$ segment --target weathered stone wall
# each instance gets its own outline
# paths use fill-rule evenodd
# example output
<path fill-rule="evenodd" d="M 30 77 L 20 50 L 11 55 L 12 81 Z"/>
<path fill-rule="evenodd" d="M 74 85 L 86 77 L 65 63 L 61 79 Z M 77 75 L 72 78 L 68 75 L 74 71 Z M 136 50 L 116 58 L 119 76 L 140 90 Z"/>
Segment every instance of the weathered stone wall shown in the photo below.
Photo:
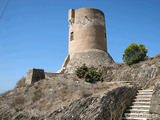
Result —
<path fill-rule="evenodd" d="M 107 53 L 101 50 L 95 49 L 91 49 L 93 50 L 87 50 L 82 52 L 78 52 L 74 54 L 72 59 L 69 62 L 66 67 L 64 71 L 66 72 L 64 73 L 74 73 L 74 71 L 75 71 L 77 67 L 82 66 L 84 64 L 86 64 L 88 66 L 93 66 L 98 67 L 103 66 L 107 66 L 114 63 L 114 62 L 111 56 Z"/>
<path fill-rule="evenodd" d="M 157 84 L 154 90 L 154 91 L 151 102 L 150 112 L 155 114 L 159 114 L 160 116 L 160 83 L 158 84 Z"/>
<path fill-rule="evenodd" d="M 32 84 L 42 79 L 45 79 L 45 74 L 43 69 L 30 69 L 32 70 L 28 70 L 27 73 L 26 80 L 26 84 Z"/>
<path fill-rule="evenodd" d="M 69 12 L 69 22 L 70 26 L 69 33 L 69 52 L 71 59 L 72 57 L 72 55 L 77 52 L 80 52 L 91 49 L 99 49 L 105 51 L 107 51 L 106 42 L 106 36 L 105 19 L 104 14 L 102 11 L 92 8 L 82 8 L 75 10 L 71 9 Z"/>

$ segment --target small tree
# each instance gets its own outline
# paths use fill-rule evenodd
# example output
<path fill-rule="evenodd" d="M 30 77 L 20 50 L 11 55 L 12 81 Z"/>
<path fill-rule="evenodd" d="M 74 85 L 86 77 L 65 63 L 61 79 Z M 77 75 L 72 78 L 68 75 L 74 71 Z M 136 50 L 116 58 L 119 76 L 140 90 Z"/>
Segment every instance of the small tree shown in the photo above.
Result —
<path fill-rule="evenodd" d="M 146 48 L 143 44 L 137 45 L 139 44 L 134 43 L 130 45 L 129 44 L 128 48 L 125 49 L 123 56 L 123 60 L 126 64 L 130 65 L 135 63 L 139 63 L 137 62 L 142 61 L 146 59 L 148 57 L 146 55 L 148 50 Z"/>

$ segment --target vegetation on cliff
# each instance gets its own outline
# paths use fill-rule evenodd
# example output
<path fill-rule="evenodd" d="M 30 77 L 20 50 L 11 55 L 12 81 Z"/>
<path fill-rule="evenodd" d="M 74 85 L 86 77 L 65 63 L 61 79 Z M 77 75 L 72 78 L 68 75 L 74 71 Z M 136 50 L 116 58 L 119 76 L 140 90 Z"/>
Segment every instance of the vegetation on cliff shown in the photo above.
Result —
<path fill-rule="evenodd" d="M 124 52 L 123 56 L 123 60 L 126 64 L 131 65 L 135 63 L 139 63 L 137 62 L 142 61 L 146 59 L 148 57 L 146 55 L 148 51 L 144 45 L 142 44 L 139 45 L 135 43 L 133 43 L 127 47 Z"/>
<path fill-rule="evenodd" d="M 86 82 L 94 83 L 99 81 L 103 81 L 102 74 L 102 70 L 99 69 L 92 66 L 91 67 L 87 67 L 85 64 L 82 66 L 77 68 L 76 73 L 76 75 L 80 78 L 84 78 Z"/>

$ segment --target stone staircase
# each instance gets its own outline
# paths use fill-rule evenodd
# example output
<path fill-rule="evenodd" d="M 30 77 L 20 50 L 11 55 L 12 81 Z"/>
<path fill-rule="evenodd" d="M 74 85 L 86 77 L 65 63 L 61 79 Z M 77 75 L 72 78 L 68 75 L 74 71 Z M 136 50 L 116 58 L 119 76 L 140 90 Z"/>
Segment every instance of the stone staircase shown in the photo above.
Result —
<path fill-rule="evenodd" d="M 153 92 L 153 90 L 138 90 L 137 96 L 136 96 L 132 102 L 132 105 L 127 108 L 123 116 L 122 120 L 148 120 L 151 116 L 151 114 L 149 114 L 150 105 L 151 103 L 151 99 Z"/>

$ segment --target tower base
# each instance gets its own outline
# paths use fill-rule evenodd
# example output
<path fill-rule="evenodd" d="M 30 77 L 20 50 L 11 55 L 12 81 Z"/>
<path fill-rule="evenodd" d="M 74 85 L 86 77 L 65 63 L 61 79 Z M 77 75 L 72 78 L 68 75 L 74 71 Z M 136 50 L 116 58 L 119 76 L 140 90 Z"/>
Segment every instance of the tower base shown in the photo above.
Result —
<path fill-rule="evenodd" d="M 93 67 L 107 66 L 114 63 L 114 61 L 110 55 L 108 55 L 110 54 L 106 52 L 98 49 L 93 49 L 85 51 L 81 52 L 78 52 L 73 55 L 72 56 L 70 59 L 69 55 L 66 60 L 68 62 L 65 62 L 60 71 L 57 72 L 70 73 L 74 73 L 75 71 L 78 67 L 83 65 L 84 63 L 87 66 L 95 66 Z"/>

